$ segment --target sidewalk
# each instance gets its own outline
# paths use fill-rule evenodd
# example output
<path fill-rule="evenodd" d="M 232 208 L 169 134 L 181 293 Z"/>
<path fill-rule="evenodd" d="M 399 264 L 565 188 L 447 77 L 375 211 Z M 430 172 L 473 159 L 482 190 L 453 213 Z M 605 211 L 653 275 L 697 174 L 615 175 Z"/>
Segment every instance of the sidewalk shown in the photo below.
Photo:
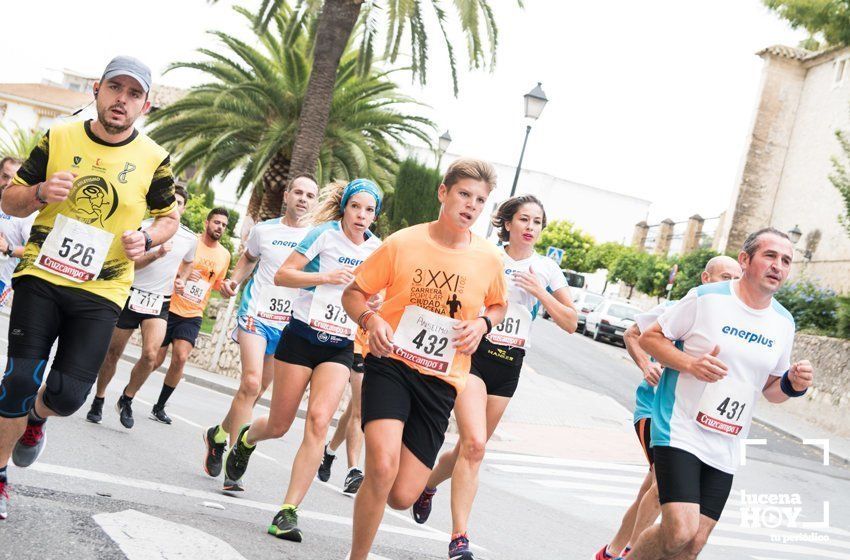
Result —
<path fill-rule="evenodd" d="M 564 458 L 642 464 L 646 461 L 636 441 L 631 412 L 610 397 L 590 391 L 541 375 L 526 364 L 517 390 L 500 424 L 487 447 L 492 450 Z M 760 402 L 755 419 L 796 439 L 828 439 L 830 453 L 835 460 L 850 462 L 850 437 L 838 437 L 808 420 L 783 409 L 782 405 Z M 184 372 L 184 380 L 227 395 L 234 395 L 239 385 L 239 380 L 217 374 L 187 363 Z M 130 344 L 121 358 L 135 364 L 140 354 L 140 348 Z M 445 441 L 450 444 L 457 440 L 453 422 Z M 260 405 L 270 406 L 270 391 L 258 400 Z M 297 416 L 303 419 L 306 411 L 302 407 Z M 166 367 L 161 366 L 158 371 L 165 373 Z"/>

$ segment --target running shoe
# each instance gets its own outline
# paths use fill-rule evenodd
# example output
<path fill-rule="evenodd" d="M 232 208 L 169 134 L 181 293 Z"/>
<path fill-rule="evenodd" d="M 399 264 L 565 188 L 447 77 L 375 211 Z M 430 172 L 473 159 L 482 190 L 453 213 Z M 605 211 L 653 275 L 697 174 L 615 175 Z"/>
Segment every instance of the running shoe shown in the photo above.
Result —
<path fill-rule="evenodd" d="M 432 501 L 433 497 L 436 492 L 436 488 L 432 493 L 426 488 L 421 494 L 412 507 L 413 516 L 416 522 L 423 525 L 428 519 L 430 515 L 432 507 Z"/>
<path fill-rule="evenodd" d="M 278 538 L 295 542 L 302 542 L 302 532 L 297 526 L 298 519 L 297 514 L 297 508 L 288 507 L 280 510 L 274 518 L 268 529 L 268 533 Z"/>
<path fill-rule="evenodd" d="M 331 472 L 331 468 L 336 456 L 328 453 L 327 443 L 324 448 L 323 455 L 322 463 L 319 467 L 317 475 L 320 481 L 325 482 L 329 480 Z"/>
<path fill-rule="evenodd" d="M 628 557 L 631 550 L 631 546 L 627 546 L 622 553 L 622 558 L 626 558 Z"/>
<path fill-rule="evenodd" d="M 206 453 L 204 463 L 204 469 L 207 474 L 212 477 L 216 477 L 220 475 L 222 467 L 222 459 L 224 455 L 226 446 L 226 442 L 220 443 L 216 443 L 214 439 L 218 426 L 213 426 L 203 432 L 203 438 L 206 448 Z"/>
<path fill-rule="evenodd" d="M 89 411 L 86 417 L 88 421 L 93 423 L 100 424 L 102 421 L 102 416 L 104 400 L 95 398 L 92 403 Z"/>
<path fill-rule="evenodd" d="M 449 546 L 449 554 L 448 556 L 449 560 L 474 560 L 474 556 L 469 547 L 469 540 L 465 533 L 452 540 Z"/>
<path fill-rule="evenodd" d="M 363 481 L 364 476 L 361 470 L 355 467 L 351 469 L 345 479 L 343 487 L 343 492 L 352 495 L 357 493 Z"/>
<path fill-rule="evenodd" d="M 223 491 L 232 492 L 240 492 L 244 491 L 244 485 L 241 479 L 237 480 L 233 480 L 229 479 L 225 476 L 223 487 Z"/>
<path fill-rule="evenodd" d="M 149 417 L 153 420 L 169 425 L 172 423 L 172 419 L 165 413 L 164 408 L 160 408 L 154 405 Z"/>
<path fill-rule="evenodd" d="M 120 422 L 125 428 L 130 429 L 134 427 L 134 421 L 132 407 L 132 399 L 128 399 L 122 395 L 116 403 L 115 408 L 118 413 L 120 418 Z"/>
<path fill-rule="evenodd" d="M 225 478 L 234 481 L 240 481 L 242 478 L 247 468 L 250 456 L 256 448 L 256 444 L 253 448 L 246 446 L 243 440 L 243 437 L 250 427 L 250 424 L 246 424 L 240 430 L 235 443 L 231 448 L 228 453 L 225 460 Z"/>
<path fill-rule="evenodd" d="M 28 467 L 36 462 L 43 451 L 46 443 L 46 435 L 44 429 L 44 424 L 38 425 L 28 424 L 23 434 L 18 441 L 13 449 L 12 458 L 15 465 L 19 467 Z"/>
<path fill-rule="evenodd" d="M 606 543 L 594 556 L 594 560 L 613 560 L 615 557 L 611 555 L 607 552 L 608 546 Z"/>
<path fill-rule="evenodd" d="M 7 481 L 0 481 L 0 520 L 6 520 L 8 513 L 8 508 L 9 496 L 7 490 Z"/>

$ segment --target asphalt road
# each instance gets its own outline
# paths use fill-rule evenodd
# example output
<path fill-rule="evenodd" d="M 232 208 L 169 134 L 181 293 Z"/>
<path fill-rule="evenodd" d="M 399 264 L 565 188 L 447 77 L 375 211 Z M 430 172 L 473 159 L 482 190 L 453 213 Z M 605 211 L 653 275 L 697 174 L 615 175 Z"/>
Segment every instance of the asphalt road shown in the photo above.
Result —
<path fill-rule="evenodd" d="M 48 445 L 40 461 L 28 469 L 9 468 L 12 500 L 9 519 L 0 523 L 0 558 L 29 559 L 195 558 L 204 559 L 344 559 L 350 543 L 350 519 L 353 501 L 339 491 L 346 468 L 338 463 L 328 484 L 315 482 L 303 505 L 300 522 L 306 538 L 301 545 L 280 541 L 264 533 L 281 501 L 304 424 L 299 420 L 284 439 L 263 443 L 253 457 L 246 480 L 247 491 L 239 495 L 223 494 L 220 482 L 203 473 L 201 429 L 216 422 L 226 410 L 230 397 L 188 383 L 180 386 L 170 401 L 169 412 L 176 421 L 169 427 L 146 419 L 150 404 L 157 396 L 162 377 L 156 373 L 135 400 L 136 428 L 122 429 L 112 407 L 131 367 L 123 361 L 109 393 L 102 426 L 85 422 L 85 408 L 70 418 L 52 419 L 47 423 Z M 495 453 L 485 460 L 471 530 L 477 558 L 515 560 L 527 558 L 590 558 L 614 531 L 644 472 L 643 466 Z M 850 472 L 840 467 L 824 467 L 797 443 L 786 441 L 751 454 L 750 464 L 736 477 L 736 492 L 710 545 L 701 558 L 712 560 L 741 559 L 850 558 L 850 506 Z M 628 408 L 639 372 L 623 358 L 623 349 L 558 332 L 552 323 L 540 321 L 535 325 L 535 346 L 527 360 L 538 372 L 596 392 L 609 394 Z M 447 485 L 437 494 L 434 513 L 427 526 L 415 525 L 408 512 L 387 512 L 374 549 L 377 558 L 396 560 L 446 558 L 450 517 Z M 823 502 L 828 502 L 829 524 L 817 530 L 803 526 L 753 527 L 741 525 L 740 490 L 761 495 L 797 494 L 799 520 L 814 522 L 823 519 Z M 6 334 L 5 319 L 0 317 L 0 333 Z"/>

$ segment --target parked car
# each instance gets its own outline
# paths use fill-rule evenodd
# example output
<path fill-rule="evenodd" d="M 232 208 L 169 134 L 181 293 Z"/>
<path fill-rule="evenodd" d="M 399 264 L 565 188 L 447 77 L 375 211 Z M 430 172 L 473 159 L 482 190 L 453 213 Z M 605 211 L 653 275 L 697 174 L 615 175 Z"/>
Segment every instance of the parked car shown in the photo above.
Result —
<path fill-rule="evenodd" d="M 593 336 L 594 340 L 602 338 L 622 343 L 624 331 L 635 322 L 635 316 L 643 311 L 639 308 L 622 302 L 606 300 L 601 303 L 587 315 L 584 332 L 585 336 Z"/>
<path fill-rule="evenodd" d="M 571 292 L 572 297 L 578 313 L 578 326 L 576 332 L 583 332 L 585 327 L 586 317 L 593 309 L 597 305 L 605 299 L 602 295 L 580 289 L 573 288 Z M 544 311 L 544 317 L 549 318 L 547 314 Z"/>

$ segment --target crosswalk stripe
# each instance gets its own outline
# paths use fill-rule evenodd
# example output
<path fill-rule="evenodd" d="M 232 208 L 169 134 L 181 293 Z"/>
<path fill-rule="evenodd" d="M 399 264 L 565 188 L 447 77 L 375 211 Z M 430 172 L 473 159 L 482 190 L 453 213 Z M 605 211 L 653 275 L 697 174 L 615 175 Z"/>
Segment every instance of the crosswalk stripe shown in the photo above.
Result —
<path fill-rule="evenodd" d="M 621 508 L 625 508 L 629 506 L 633 503 L 633 500 L 600 496 L 580 495 L 575 496 L 578 498 L 586 502 L 597 505 Z"/>
<path fill-rule="evenodd" d="M 796 532 L 791 528 L 778 529 L 770 528 L 755 528 L 721 522 L 715 526 L 715 531 L 723 531 L 732 533 L 745 534 L 758 537 L 769 538 L 773 536 L 780 537 L 787 537 L 794 538 L 809 531 Z M 823 546 L 829 546 L 839 548 L 850 549 L 850 542 L 830 538 L 828 541 L 814 543 Z"/>
<path fill-rule="evenodd" d="M 271 504 L 209 492 L 138 479 L 134 479 L 110 474 L 44 463 L 37 463 L 28 468 L 32 470 L 47 473 L 125 486 L 145 490 L 226 503 L 276 513 L 279 509 L 279 505 Z M 430 532 L 401 526 L 381 524 L 379 529 L 386 532 L 444 542 L 445 537 Z M 299 509 L 299 517 L 329 522 L 349 526 L 353 523 L 351 518 L 307 510 Z"/>
<path fill-rule="evenodd" d="M 767 541 L 754 541 L 713 535 L 708 538 L 708 543 L 719 546 L 723 546 L 770 551 L 792 554 L 798 554 L 805 558 L 817 557 L 822 558 L 833 558 L 843 560 L 847 560 L 848 556 L 847 553 L 819 549 L 812 546 L 805 546 L 797 544 L 789 544 L 775 543 Z"/>
<path fill-rule="evenodd" d="M 246 559 L 227 543 L 207 533 L 186 525 L 176 523 L 131 509 L 120 512 L 96 514 L 93 518 L 124 553 L 128 560 L 146 560 L 153 558 L 164 560 L 188 560 L 192 558 L 214 558 L 218 560 L 244 560 Z"/>
<path fill-rule="evenodd" d="M 591 469 L 616 470 L 645 474 L 648 470 L 648 466 L 620 463 L 580 460 L 509 453 L 493 452 L 488 451 L 485 457 L 485 461 L 488 461 L 532 463 L 542 465 L 550 465 L 574 467 Z"/>
<path fill-rule="evenodd" d="M 519 474 L 548 475 L 553 476 L 602 481 L 626 483 L 639 486 L 643 483 L 644 478 L 579 471 L 515 465 L 491 464 L 488 467 L 504 472 Z"/>
<path fill-rule="evenodd" d="M 836 527 L 827 527 L 823 528 L 818 528 L 816 532 L 845 537 L 850 536 L 850 532 L 841 529 Z M 723 519 L 741 519 L 742 515 L 739 509 L 733 507 L 724 509 L 722 516 Z"/>
<path fill-rule="evenodd" d="M 541 479 L 534 479 L 530 482 L 546 487 L 551 488 L 573 490 L 586 490 L 619 494 L 630 496 L 636 496 L 636 490 L 623 487 L 595 484 L 557 480 Z"/>

